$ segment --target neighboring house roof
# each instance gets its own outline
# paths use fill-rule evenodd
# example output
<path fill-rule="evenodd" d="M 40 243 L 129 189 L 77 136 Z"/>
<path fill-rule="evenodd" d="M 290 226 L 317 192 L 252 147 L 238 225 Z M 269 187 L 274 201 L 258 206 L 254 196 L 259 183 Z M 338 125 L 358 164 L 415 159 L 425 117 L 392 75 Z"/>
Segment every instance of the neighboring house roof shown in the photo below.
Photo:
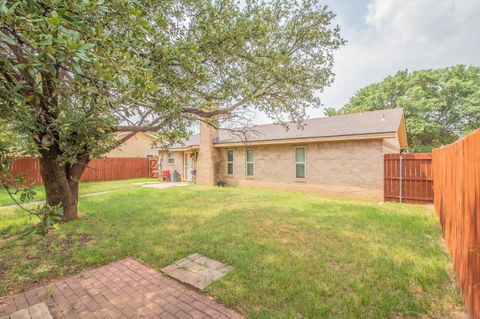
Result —
<path fill-rule="evenodd" d="M 242 143 L 257 144 L 261 142 L 264 144 L 275 144 L 281 142 L 294 142 L 294 140 L 343 140 L 363 138 L 391 138 L 398 137 L 401 148 L 407 148 L 405 124 L 403 109 L 400 108 L 390 109 L 342 115 L 309 119 L 305 120 L 303 128 L 297 128 L 295 124 L 290 124 L 288 131 L 284 127 L 278 124 L 255 125 L 251 127 L 252 132 L 248 134 L 246 142 L 239 136 L 225 130 L 220 129 L 218 140 L 213 143 L 217 146 L 225 146 Z M 183 143 L 172 145 L 171 149 L 181 149 L 199 147 L 200 134 L 194 134 Z"/>
<path fill-rule="evenodd" d="M 140 134 L 146 134 L 144 135 L 154 140 L 158 140 L 158 137 L 151 133 L 147 132 L 137 132 L 136 134 L 131 137 L 132 139 L 135 135 Z M 120 132 L 115 134 L 115 138 L 119 139 L 131 133 L 132 132 Z"/>

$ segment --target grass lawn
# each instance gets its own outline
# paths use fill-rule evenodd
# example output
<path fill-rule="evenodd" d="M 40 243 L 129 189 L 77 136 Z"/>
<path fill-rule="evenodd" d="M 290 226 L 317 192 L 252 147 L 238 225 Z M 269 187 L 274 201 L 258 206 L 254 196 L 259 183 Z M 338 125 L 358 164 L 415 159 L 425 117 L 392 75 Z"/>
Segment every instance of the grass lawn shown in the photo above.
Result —
<path fill-rule="evenodd" d="M 135 185 L 132 183 L 146 182 L 151 181 L 155 181 L 158 179 L 138 178 L 136 179 L 120 180 L 112 181 L 94 182 L 80 183 L 79 190 L 79 194 L 87 194 L 112 190 L 122 189 L 126 188 L 139 187 L 139 185 Z M 4 189 L 0 189 L 0 206 L 10 205 L 15 204 L 12 200 L 8 194 Z M 45 200 L 45 192 L 43 186 L 34 186 L 33 190 L 37 193 L 35 196 L 34 200 Z M 17 200 L 19 197 L 17 195 Z"/>
<path fill-rule="evenodd" d="M 59 225 L 45 239 L 35 235 L 19 240 L 10 240 L 3 243 L 0 252 L 0 296 L 58 277 L 79 272 L 86 268 L 105 264 L 131 255 L 158 269 L 195 251 L 235 267 L 228 275 L 208 288 L 206 292 L 217 300 L 253 318 L 447 318 L 456 311 L 464 309 L 451 272 L 448 254 L 441 247 L 441 232 L 433 211 L 429 207 L 388 203 L 383 205 L 373 202 L 335 199 L 306 194 L 246 188 L 215 188 L 190 186 L 167 189 L 134 188 L 94 197 L 80 199 L 81 220 Z M 29 222 L 19 211 L 0 211 L 0 233 L 7 235 Z"/>

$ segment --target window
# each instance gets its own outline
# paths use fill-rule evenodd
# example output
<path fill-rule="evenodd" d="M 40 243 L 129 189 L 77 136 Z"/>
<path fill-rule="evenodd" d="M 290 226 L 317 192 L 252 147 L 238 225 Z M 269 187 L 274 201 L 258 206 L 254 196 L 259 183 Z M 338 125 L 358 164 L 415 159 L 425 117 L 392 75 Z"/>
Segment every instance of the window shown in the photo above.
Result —
<path fill-rule="evenodd" d="M 247 149 L 246 152 L 246 176 L 254 176 L 254 154 L 252 149 Z"/>
<path fill-rule="evenodd" d="M 175 153 L 171 152 L 169 152 L 168 155 L 168 163 L 170 164 L 174 164 L 175 162 Z"/>
<path fill-rule="evenodd" d="M 295 168 L 296 178 L 305 178 L 306 174 L 305 175 L 306 165 L 305 166 L 306 159 L 306 151 L 305 147 L 295 147 Z"/>
<path fill-rule="evenodd" d="M 232 150 L 227 150 L 227 175 L 233 176 L 234 174 L 234 163 L 233 165 L 234 159 L 234 151 Z"/>

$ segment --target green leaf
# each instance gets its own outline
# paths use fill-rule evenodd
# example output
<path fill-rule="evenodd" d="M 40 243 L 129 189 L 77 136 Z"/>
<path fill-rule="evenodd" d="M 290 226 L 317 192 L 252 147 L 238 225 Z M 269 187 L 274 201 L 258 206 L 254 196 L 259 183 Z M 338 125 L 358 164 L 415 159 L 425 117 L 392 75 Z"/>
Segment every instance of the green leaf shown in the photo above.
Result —
<path fill-rule="evenodd" d="M 12 45 L 16 45 L 16 41 L 14 40 L 13 39 L 2 32 L 0 30 L 0 40 L 6 42 L 8 44 Z"/>
<path fill-rule="evenodd" d="M 89 62 L 90 61 L 92 60 L 88 57 L 87 56 L 83 51 L 78 51 L 76 52 L 77 58 L 78 56 L 81 60 Z"/>
<path fill-rule="evenodd" d="M 5 0 L 1 0 L 0 3 L 0 15 L 2 16 L 6 16 L 8 14 L 7 1 Z"/>
<path fill-rule="evenodd" d="M 43 36 L 43 39 L 42 39 L 38 41 L 37 40 L 37 44 L 41 46 L 51 46 L 53 42 L 53 36 L 50 34 L 48 34 Z"/>
<path fill-rule="evenodd" d="M 74 72 L 78 74 L 83 74 L 82 71 L 81 67 L 79 63 L 75 61 L 72 61 L 72 67 Z"/>

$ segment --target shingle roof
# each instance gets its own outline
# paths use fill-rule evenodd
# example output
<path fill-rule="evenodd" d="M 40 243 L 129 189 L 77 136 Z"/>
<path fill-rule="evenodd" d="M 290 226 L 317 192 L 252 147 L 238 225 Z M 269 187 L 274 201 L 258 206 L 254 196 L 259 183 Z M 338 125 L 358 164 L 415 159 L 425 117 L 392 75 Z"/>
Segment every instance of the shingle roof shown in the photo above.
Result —
<path fill-rule="evenodd" d="M 298 129 L 295 124 L 291 124 L 287 131 L 283 126 L 276 124 L 257 125 L 252 127 L 252 132 L 248 136 L 248 142 L 270 141 L 292 139 L 347 136 L 387 133 L 393 133 L 397 132 L 403 116 L 403 108 L 392 109 L 373 111 L 326 117 L 307 119 L 303 128 Z M 220 130 L 218 141 L 214 144 L 222 144 L 242 142 L 240 137 L 224 130 Z M 182 144 L 173 145 L 172 148 L 181 148 L 195 146 L 199 146 L 199 134 L 194 134 Z"/>

